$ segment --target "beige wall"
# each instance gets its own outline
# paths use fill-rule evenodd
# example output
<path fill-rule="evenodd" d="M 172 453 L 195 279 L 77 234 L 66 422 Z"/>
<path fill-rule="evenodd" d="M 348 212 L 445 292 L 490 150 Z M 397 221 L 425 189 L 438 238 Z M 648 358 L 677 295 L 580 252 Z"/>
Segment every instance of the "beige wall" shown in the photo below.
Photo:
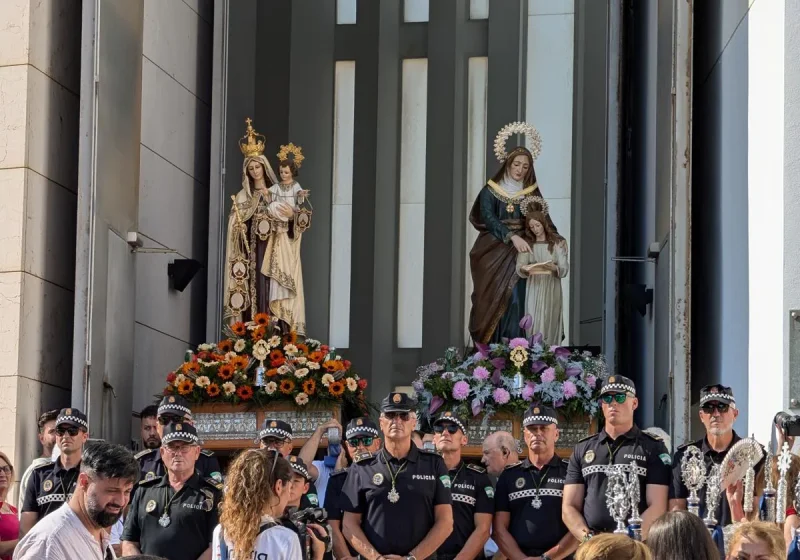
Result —
<path fill-rule="evenodd" d="M 70 400 L 77 174 L 78 107 L 81 4 L 76 0 L 6 0 L 0 3 L 0 130 L 0 427 L 0 448 L 13 459 L 18 477 L 37 453 L 36 420 L 41 411 L 68 405 Z"/>

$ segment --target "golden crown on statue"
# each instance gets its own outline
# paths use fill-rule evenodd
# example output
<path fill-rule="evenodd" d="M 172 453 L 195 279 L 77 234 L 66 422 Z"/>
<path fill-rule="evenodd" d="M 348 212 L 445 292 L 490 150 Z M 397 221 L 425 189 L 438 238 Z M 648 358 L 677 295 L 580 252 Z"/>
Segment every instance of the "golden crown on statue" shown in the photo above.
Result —
<path fill-rule="evenodd" d="M 239 140 L 240 149 L 245 157 L 251 157 L 263 155 L 265 148 L 266 140 L 265 136 L 256 132 L 252 125 L 252 120 L 248 117 L 245 121 L 247 125 L 246 134 Z"/>
<path fill-rule="evenodd" d="M 277 157 L 280 162 L 289 160 L 289 156 L 291 156 L 291 160 L 295 165 L 298 170 L 301 166 L 305 158 L 302 152 L 302 148 L 290 142 L 288 145 L 282 145 Z"/>

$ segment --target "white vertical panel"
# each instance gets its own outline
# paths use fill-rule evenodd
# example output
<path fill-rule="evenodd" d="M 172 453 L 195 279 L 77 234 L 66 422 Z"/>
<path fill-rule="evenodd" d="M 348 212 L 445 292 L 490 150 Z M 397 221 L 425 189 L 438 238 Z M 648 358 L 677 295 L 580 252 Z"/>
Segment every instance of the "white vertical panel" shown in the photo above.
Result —
<path fill-rule="evenodd" d="M 468 101 L 467 190 L 466 206 L 464 219 L 468 220 L 469 213 L 481 189 L 486 182 L 487 95 L 488 81 L 488 57 L 473 57 L 468 60 Z M 473 286 L 470 268 L 469 253 L 477 237 L 477 231 L 468 223 L 466 233 L 465 288 L 465 316 L 464 320 L 465 336 L 465 345 L 469 340 L 469 332 L 468 328 Z"/>
<path fill-rule="evenodd" d="M 398 260 L 397 343 L 399 348 L 418 348 L 422 346 L 422 325 L 424 258 L 425 184 L 428 59 L 405 59 L 402 66 L 402 99 L 400 156 L 401 162 L 400 181 L 399 252 Z"/>
<path fill-rule="evenodd" d="M 336 0 L 337 4 L 337 24 L 357 24 L 357 0 Z"/>
<path fill-rule="evenodd" d="M 489 0 L 470 0 L 470 19 L 477 20 L 488 19 L 489 15 Z"/>
<path fill-rule="evenodd" d="M 355 61 L 338 61 L 335 68 L 334 131 L 333 194 L 331 237 L 331 281 L 330 298 L 329 339 L 332 346 L 349 348 L 351 264 L 352 200 L 354 117 Z"/>
<path fill-rule="evenodd" d="M 527 55 L 526 121 L 534 125 L 542 135 L 543 145 L 542 155 L 535 163 L 537 179 L 544 197 L 550 203 L 552 219 L 559 231 L 571 246 L 571 200 L 574 42 L 574 13 L 559 13 L 555 15 L 529 15 Z M 562 280 L 563 307 L 566 342 L 570 341 L 570 285 L 572 273 Z M 570 8 L 566 2 L 560 9 Z"/>
<path fill-rule="evenodd" d="M 404 4 L 404 22 L 427 22 L 429 19 L 429 0 L 403 0 Z"/>

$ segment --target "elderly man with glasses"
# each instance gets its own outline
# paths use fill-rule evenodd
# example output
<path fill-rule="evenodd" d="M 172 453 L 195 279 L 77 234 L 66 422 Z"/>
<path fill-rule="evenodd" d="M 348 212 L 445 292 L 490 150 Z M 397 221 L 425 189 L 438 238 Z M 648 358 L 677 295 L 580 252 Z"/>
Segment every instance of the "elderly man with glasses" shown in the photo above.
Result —
<path fill-rule="evenodd" d="M 390 393 L 381 403 L 380 429 L 384 436 L 384 449 L 375 455 L 357 463 L 349 470 L 344 486 L 341 502 L 344 513 L 343 534 L 362 557 L 368 560 L 399 557 L 414 560 L 428 558 L 441 546 L 453 529 L 453 516 L 450 491 L 451 483 L 447 468 L 442 458 L 435 453 L 418 449 L 410 439 L 416 423 L 416 400 L 403 393 Z"/>
<path fill-rule="evenodd" d="M 706 437 L 677 448 L 673 461 L 672 483 L 670 487 L 669 504 L 670 510 L 686 510 L 689 493 L 682 479 L 681 462 L 687 448 L 693 446 L 701 450 L 707 469 L 716 464 L 721 464 L 728 450 L 741 438 L 733 429 L 733 425 L 739 414 L 732 388 L 717 384 L 703 387 L 700 394 L 700 406 L 699 417 L 706 430 Z M 726 526 L 744 519 L 745 515 L 740 493 L 728 492 L 727 499 L 721 499 L 715 514 L 720 526 Z M 705 509 L 705 486 L 698 493 L 704 511 Z M 764 459 L 756 465 L 756 474 L 763 467 Z"/>
<path fill-rule="evenodd" d="M 646 536 L 652 522 L 666 511 L 671 473 L 671 457 L 660 438 L 642 431 L 634 423 L 633 414 L 638 406 L 635 384 L 629 378 L 618 375 L 611 375 L 604 381 L 600 391 L 601 404 L 605 425 L 599 433 L 584 439 L 576 446 L 570 459 L 563 494 L 562 513 L 563 521 L 578 541 L 586 541 L 597 533 L 614 531 L 616 524 L 606 505 L 607 472 L 611 465 L 621 465 L 627 476 L 638 481 L 640 498 L 638 507 L 642 520 L 642 536 Z"/>

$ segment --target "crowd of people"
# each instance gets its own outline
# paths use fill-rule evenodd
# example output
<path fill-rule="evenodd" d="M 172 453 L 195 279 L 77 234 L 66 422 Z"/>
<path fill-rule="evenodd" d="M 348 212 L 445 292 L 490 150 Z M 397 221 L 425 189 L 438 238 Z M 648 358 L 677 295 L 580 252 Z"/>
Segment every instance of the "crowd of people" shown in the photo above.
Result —
<path fill-rule="evenodd" d="M 555 454 L 559 434 L 557 413 L 551 407 L 532 405 L 522 417 L 525 459 L 520 461 L 517 441 L 510 433 L 496 432 L 484 440 L 481 464 L 466 462 L 461 451 L 469 443 L 467 420 L 453 411 L 444 411 L 431 420 L 432 435 L 419 434 L 415 400 L 404 393 L 390 393 L 382 402 L 377 423 L 368 417 L 352 418 L 345 428 L 343 442 L 323 441 L 331 429 L 343 429 L 335 418 L 321 425 L 294 456 L 293 429 L 285 420 L 268 418 L 259 434 L 260 448 L 241 451 L 223 473 L 216 455 L 203 449 L 187 401 L 173 395 L 142 411 L 142 451 L 136 454 L 121 446 L 89 439 L 88 418 L 75 407 L 41 415 L 38 436 L 44 452 L 23 474 L 18 508 L 6 501 L 15 476 L 12 462 L 0 452 L 0 560 L 105 560 L 116 557 L 179 560 L 399 560 L 461 560 L 493 558 L 515 560 L 728 559 L 767 560 L 785 558 L 796 520 L 796 511 L 788 507 L 785 526 L 759 521 L 744 505 L 762 492 L 764 472 L 752 496 L 744 496 L 740 484 L 728 490 L 715 515 L 722 525 L 736 525 L 724 552 L 698 515 L 686 511 L 688 494 L 679 467 L 686 445 L 671 455 L 661 437 L 639 429 L 632 420 L 638 404 L 634 382 L 621 375 L 604 379 L 599 395 L 605 423 L 599 432 L 580 441 L 567 461 Z M 738 413 L 731 388 L 716 385 L 702 388 L 700 417 L 707 435 L 696 443 L 708 465 L 721 462 L 727 450 L 740 439 L 732 428 Z M 629 483 L 638 488 L 641 540 L 622 533 L 605 500 L 610 466 L 630 473 Z"/>

